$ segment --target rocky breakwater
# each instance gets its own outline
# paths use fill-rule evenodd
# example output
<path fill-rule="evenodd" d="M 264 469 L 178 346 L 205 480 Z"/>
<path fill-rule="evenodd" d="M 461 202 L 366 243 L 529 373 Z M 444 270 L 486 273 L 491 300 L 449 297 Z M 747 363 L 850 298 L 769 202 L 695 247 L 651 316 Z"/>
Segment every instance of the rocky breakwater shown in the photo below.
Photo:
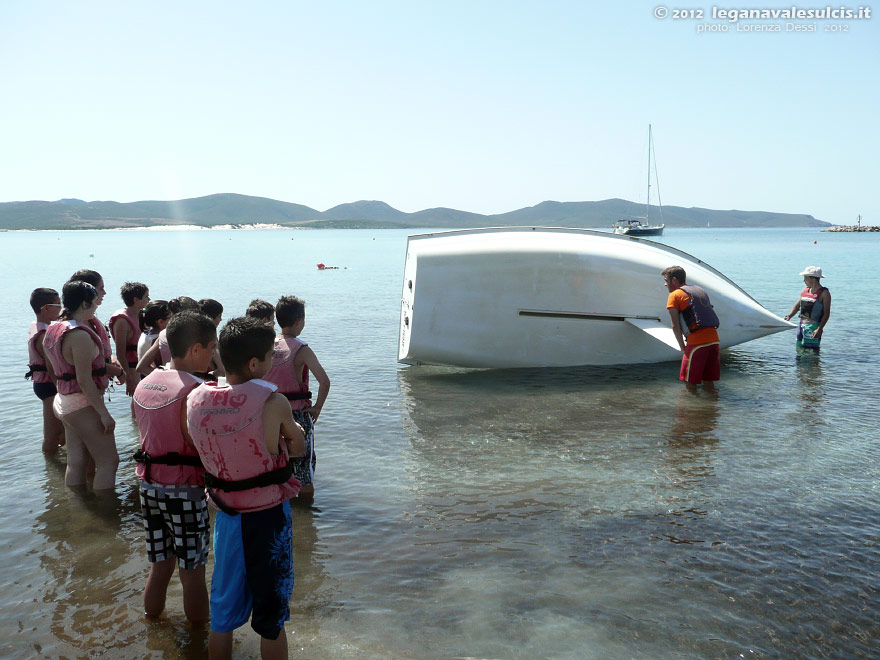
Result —
<path fill-rule="evenodd" d="M 858 226 L 860 225 L 848 226 L 836 225 L 821 230 L 824 232 L 880 232 L 880 226 Z"/>

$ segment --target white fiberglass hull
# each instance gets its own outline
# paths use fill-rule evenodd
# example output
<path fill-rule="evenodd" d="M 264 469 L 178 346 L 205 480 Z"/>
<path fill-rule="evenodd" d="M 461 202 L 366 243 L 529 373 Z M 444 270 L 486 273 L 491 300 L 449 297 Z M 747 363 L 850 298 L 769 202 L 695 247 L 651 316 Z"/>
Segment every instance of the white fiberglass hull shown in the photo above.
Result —
<path fill-rule="evenodd" d="M 515 227 L 457 231 L 411 236 L 408 241 L 403 285 L 398 360 L 405 363 L 499 368 L 652 363 L 679 359 L 681 354 L 676 346 L 665 305 L 668 294 L 660 272 L 670 265 L 685 267 L 688 282 L 706 289 L 721 323 L 719 331 L 722 349 L 796 326 L 769 312 L 723 274 L 686 253 L 647 240 L 589 230 Z"/>

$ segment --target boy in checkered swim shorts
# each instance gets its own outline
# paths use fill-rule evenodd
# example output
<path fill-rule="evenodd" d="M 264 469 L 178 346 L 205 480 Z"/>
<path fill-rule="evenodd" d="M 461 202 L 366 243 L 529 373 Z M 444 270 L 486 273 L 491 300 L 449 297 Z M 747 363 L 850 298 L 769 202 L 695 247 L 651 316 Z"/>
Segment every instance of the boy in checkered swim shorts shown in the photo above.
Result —
<path fill-rule="evenodd" d="M 144 593 L 144 608 L 147 616 L 156 617 L 164 611 L 168 585 L 177 564 L 183 589 L 184 611 L 191 622 L 209 621 L 209 605 L 205 577 L 210 534 L 209 517 L 204 486 L 204 470 L 188 432 L 185 415 L 187 395 L 203 381 L 191 372 L 206 372 L 217 343 L 216 329 L 210 318 L 194 311 L 185 311 L 173 316 L 167 327 L 166 334 L 172 357 L 170 368 L 154 370 L 136 386 L 133 399 L 142 447 L 135 455 L 137 462 L 136 474 L 140 477 L 140 498 L 145 529 L 150 570 Z"/>

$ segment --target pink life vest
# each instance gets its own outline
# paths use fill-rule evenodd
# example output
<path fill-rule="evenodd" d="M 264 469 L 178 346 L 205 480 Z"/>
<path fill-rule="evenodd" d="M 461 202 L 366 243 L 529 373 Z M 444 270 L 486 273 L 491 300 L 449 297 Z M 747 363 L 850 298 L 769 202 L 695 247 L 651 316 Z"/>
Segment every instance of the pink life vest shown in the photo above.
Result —
<path fill-rule="evenodd" d="M 50 383 L 51 379 L 48 372 L 46 362 L 37 350 L 37 343 L 42 341 L 45 331 L 49 328 L 49 324 L 41 322 L 35 321 L 30 324 L 27 343 L 28 349 L 28 364 L 29 370 L 25 377 L 32 378 L 34 383 Z"/>
<path fill-rule="evenodd" d="M 82 391 L 76 379 L 75 367 L 66 361 L 62 352 L 63 336 L 72 330 L 83 330 L 91 337 L 98 349 L 97 353 L 92 362 L 92 377 L 99 391 L 103 392 L 107 387 L 110 379 L 106 374 L 106 365 L 103 344 L 100 337 L 92 328 L 90 324 L 71 320 L 64 320 L 50 325 L 44 336 L 44 353 L 51 364 L 56 377 L 56 387 L 60 394 L 68 394 L 77 393 Z"/>
<path fill-rule="evenodd" d="M 285 441 L 280 441 L 278 455 L 270 454 L 265 444 L 262 416 L 266 400 L 277 388 L 269 382 L 255 379 L 238 385 L 221 385 L 205 382 L 189 394 L 187 405 L 187 421 L 189 431 L 207 472 L 205 478 L 209 496 L 222 511 L 249 512 L 267 509 L 296 496 L 302 484 L 291 473 Z M 254 479 L 258 481 L 269 480 L 277 476 L 274 482 L 241 490 L 224 488 L 221 482 L 237 482 Z"/>
<path fill-rule="evenodd" d="M 160 359 L 162 365 L 166 365 L 170 364 L 172 357 L 169 344 L 168 345 L 167 338 L 166 329 L 160 330 L 160 332 L 156 341 L 159 345 Z"/>
<path fill-rule="evenodd" d="M 90 326 L 100 339 L 103 349 L 104 358 L 106 363 L 110 362 L 113 355 L 110 337 L 106 327 L 98 318 L 93 318 L 88 321 Z"/>
<path fill-rule="evenodd" d="M 110 318 L 108 326 L 112 335 L 114 326 L 120 319 L 124 319 L 130 326 L 130 332 L 127 343 L 125 347 L 125 357 L 129 367 L 134 368 L 137 364 L 138 360 L 137 351 L 138 341 L 142 332 L 140 328 L 140 322 L 136 313 L 132 314 L 125 308 L 119 310 Z"/>
<path fill-rule="evenodd" d="M 201 467 L 197 450 L 185 440 L 181 427 L 182 412 L 188 394 L 204 381 L 187 372 L 176 370 L 156 369 L 138 383 L 133 396 L 134 410 L 141 442 L 141 449 L 134 455 L 137 462 L 136 475 L 147 482 L 169 485 L 204 485 L 204 468 Z"/>
<path fill-rule="evenodd" d="M 294 369 L 295 356 L 302 347 L 308 345 L 297 338 L 278 336 L 275 341 L 272 365 L 264 379 L 278 386 L 278 391 L 288 398 L 292 410 L 300 410 L 311 407 L 311 394 L 308 381 L 309 371 L 306 365 L 303 365 L 299 381 Z"/>

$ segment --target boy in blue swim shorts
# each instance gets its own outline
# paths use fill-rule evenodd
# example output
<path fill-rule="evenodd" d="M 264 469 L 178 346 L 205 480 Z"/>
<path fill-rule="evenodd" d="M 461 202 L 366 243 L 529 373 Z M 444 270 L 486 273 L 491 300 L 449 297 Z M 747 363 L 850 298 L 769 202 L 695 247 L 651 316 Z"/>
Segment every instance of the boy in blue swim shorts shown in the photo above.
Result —
<path fill-rule="evenodd" d="M 305 450 L 304 433 L 294 420 L 286 398 L 277 392 L 277 387 L 262 379 L 272 364 L 275 333 L 273 327 L 254 317 L 231 319 L 220 333 L 219 352 L 227 374 L 227 383 L 205 382 L 192 392 L 187 399 L 187 426 L 206 470 L 205 483 L 209 499 L 217 508 L 214 536 L 214 570 L 211 582 L 209 656 L 212 660 L 231 659 L 233 631 L 249 621 L 261 638 L 261 658 L 287 658 L 287 641 L 283 623 L 289 619 L 289 602 L 294 584 L 290 509 L 289 500 L 298 494 L 301 484 L 293 475 L 292 457 L 302 456 Z"/>

